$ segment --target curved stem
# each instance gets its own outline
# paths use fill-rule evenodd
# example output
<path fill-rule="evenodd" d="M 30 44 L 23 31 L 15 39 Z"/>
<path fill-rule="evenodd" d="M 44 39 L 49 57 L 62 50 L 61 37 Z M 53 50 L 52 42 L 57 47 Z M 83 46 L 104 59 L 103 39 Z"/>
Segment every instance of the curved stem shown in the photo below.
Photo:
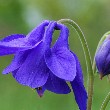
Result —
<path fill-rule="evenodd" d="M 110 33 L 110 31 L 109 31 L 103 35 L 98 44 L 95 54 L 96 54 L 96 53 L 98 50 L 100 46 L 105 39 Z M 96 71 L 96 70 L 95 57 L 95 56 L 94 54 L 94 59 L 92 67 L 93 69 L 93 73 L 97 72 Z"/>
<path fill-rule="evenodd" d="M 93 84 L 94 80 L 93 75 L 92 65 L 91 58 L 89 50 L 85 37 L 83 33 L 78 25 L 79 24 L 76 24 L 73 20 L 67 19 L 62 19 L 57 22 L 59 23 L 67 23 L 71 25 L 76 31 L 78 35 L 82 45 L 85 57 L 87 69 L 88 77 L 88 103 L 87 110 L 91 110 L 92 102 L 93 88 Z"/>
<path fill-rule="evenodd" d="M 101 110 L 105 110 L 109 101 L 110 101 L 110 91 L 104 100 L 100 109 Z"/>

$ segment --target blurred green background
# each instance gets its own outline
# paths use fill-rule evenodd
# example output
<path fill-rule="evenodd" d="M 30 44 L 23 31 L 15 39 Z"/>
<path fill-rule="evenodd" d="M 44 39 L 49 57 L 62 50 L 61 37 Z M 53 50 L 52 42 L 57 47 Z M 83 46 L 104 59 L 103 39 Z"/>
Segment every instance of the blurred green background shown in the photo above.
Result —
<path fill-rule="evenodd" d="M 0 0 L 0 38 L 2 38 L 10 34 L 15 33 L 19 33 L 26 34 L 37 25 L 41 23 L 44 19 L 54 20 L 58 20 L 62 18 L 69 18 L 77 22 L 83 31 L 87 39 L 90 49 L 92 57 L 93 58 L 96 47 L 99 40 L 104 33 L 110 30 L 110 0 Z M 17 83 L 11 75 L 12 74 L 6 75 L 4 75 L 0 74 L 0 110 L 78 110 L 78 108 L 75 102 L 73 93 L 71 92 L 70 94 L 66 95 L 59 95 L 46 91 L 43 97 L 44 98 L 39 98 L 36 92 L 28 87 L 25 87 Z M 94 88 L 93 109 L 94 110 L 98 110 L 103 100 L 106 95 L 110 90 L 110 84 L 106 77 L 105 76 L 103 80 L 100 80 L 98 74 L 95 78 Z M 77 35 L 76 35 L 75 31 L 72 30 L 70 26 L 69 25 L 70 31 L 70 46 L 73 51 L 76 52 L 81 62 L 84 74 L 86 89 L 87 87 L 87 76 L 85 62 L 83 53 L 82 48 Z M 0 73 L 2 73 L 2 71 L 10 62 L 13 56 L 8 56 L 10 57 L 4 56 L 6 57 L 0 57 Z M 110 110 L 110 102 L 108 106 L 107 105 L 107 110 Z M 55 40 L 58 37 L 56 36 Z"/>

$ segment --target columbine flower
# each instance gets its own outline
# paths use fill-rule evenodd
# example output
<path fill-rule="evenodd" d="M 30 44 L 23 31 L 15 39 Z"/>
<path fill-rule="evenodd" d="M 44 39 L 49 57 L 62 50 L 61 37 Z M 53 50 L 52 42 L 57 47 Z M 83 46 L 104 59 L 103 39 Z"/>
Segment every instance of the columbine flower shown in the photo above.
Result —
<path fill-rule="evenodd" d="M 17 34 L 15 35 L 11 35 L 7 37 L 0 41 L 0 55 L 16 54 L 11 64 L 5 69 L 4 68 L 3 74 L 6 74 L 12 72 L 13 77 L 17 80 L 20 84 L 28 86 L 32 88 L 35 88 L 40 96 L 42 96 L 45 90 L 48 90 L 58 94 L 66 94 L 70 92 L 71 91 L 69 87 L 66 82 L 66 81 L 70 81 L 75 97 L 76 101 L 80 109 L 81 110 L 86 110 L 87 95 L 83 84 L 83 79 L 81 67 L 77 57 L 74 53 L 70 51 L 68 43 L 68 37 L 69 31 L 67 27 L 63 25 L 53 21 L 45 21 L 27 35 L 28 36 L 22 35 Z M 61 31 L 57 41 L 55 43 L 51 48 L 52 37 L 53 33 L 56 29 Z"/>
<path fill-rule="evenodd" d="M 99 73 L 100 75 L 101 80 L 103 76 L 104 77 L 106 75 L 110 74 L 110 34 L 104 41 L 98 50 L 95 56 L 96 65 Z"/>

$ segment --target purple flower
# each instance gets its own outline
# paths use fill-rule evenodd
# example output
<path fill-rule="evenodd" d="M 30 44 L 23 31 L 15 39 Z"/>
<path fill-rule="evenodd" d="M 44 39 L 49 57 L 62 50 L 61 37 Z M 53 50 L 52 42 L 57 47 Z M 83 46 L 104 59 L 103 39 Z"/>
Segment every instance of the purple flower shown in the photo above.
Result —
<path fill-rule="evenodd" d="M 96 65 L 99 73 L 100 75 L 101 80 L 103 76 L 104 77 L 106 75 L 110 74 L 110 35 L 107 36 L 109 37 L 107 37 L 99 48 L 95 56 Z"/>
<path fill-rule="evenodd" d="M 65 25 L 61 24 L 56 23 L 58 22 L 52 21 L 44 21 L 44 22 L 30 32 L 27 36 L 23 35 L 15 34 L 16 35 L 11 35 L 5 38 L 0 41 L 0 55 L 3 56 L 1 55 L 15 54 L 15 56 L 13 60 L 9 66 L 5 69 L 4 68 L 3 74 L 7 74 L 11 72 L 12 72 L 13 77 L 17 80 L 17 82 L 23 85 L 36 89 L 37 93 L 38 92 L 39 96 L 42 96 L 45 90 L 48 90 L 55 93 L 60 94 L 67 94 L 71 92 L 70 88 L 67 84 L 66 81 L 70 81 L 75 97 L 75 98 L 80 110 L 86 110 L 87 94 L 83 84 L 83 76 L 81 67 L 79 61 L 77 57 L 74 53 L 70 51 L 68 41 L 69 31 L 68 29 Z M 60 34 L 57 40 L 53 46 L 52 45 L 52 38 L 53 32 L 56 30 L 60 30 Z"/>

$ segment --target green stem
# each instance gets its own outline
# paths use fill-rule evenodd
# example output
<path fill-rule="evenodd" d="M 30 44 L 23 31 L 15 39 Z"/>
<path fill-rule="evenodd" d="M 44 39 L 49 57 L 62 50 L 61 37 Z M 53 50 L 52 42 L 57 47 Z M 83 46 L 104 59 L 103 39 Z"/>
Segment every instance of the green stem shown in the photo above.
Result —
<path fill-rule="evenodd" d="M 109 101 L 110 101 L 110 92 L 109 92 L 102 104 L 101 108 L 99 109 L 101 110 L 105 110 Z"/>
<path fill-rule="evenodd" d="M 105 39 L 110 33 L 110 31 L 109 31 L 103 35 L 98 44 L 95 54 L 96 54 L 100 46 Z M 93 73 L 97 72 L 96 71 L 95 56 L 94 54 L 94 59 L 92 67 L 93 69 Z"/>
<path fill-rule="evenodd" d="M 62 19 L 57 22 L 59 23 L 67 23 L 71 25 L 76 31 L 79 36 L 79 38 L 81 42 L 83 49 L 85 57 L 87 69 L 88 77 L 88 103 L 87 110 L 91 110 L 92 102 L 93 88 L 93 84 L 94 80 L 93 75 L 92 65 L 91 58 L 89 50 L 85 37 L 83 33 L 78 25 L 79 24 L 76 24 L 73 20 L 67 19 Z"/>

